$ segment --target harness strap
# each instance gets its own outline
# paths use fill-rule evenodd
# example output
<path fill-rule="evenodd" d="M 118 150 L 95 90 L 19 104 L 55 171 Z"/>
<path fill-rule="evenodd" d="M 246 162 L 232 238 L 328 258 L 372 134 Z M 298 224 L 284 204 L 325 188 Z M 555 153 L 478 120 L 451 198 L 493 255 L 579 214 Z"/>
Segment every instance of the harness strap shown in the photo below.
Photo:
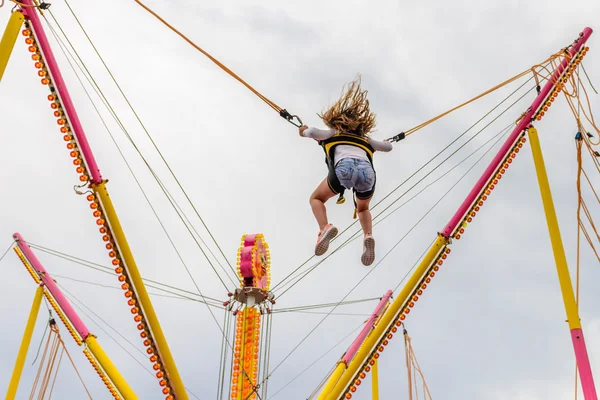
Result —
<path fill-rule="evenodd" d="M 328 168 L 328 179 L 330 184 L 330 188 L 335 192 L 337 191 L 339 194 L 336 204 L 344 204 L 345 202 L 344 193 L 346 188 L 341 185 L 335 174 L 335 168 L 332 157 L 334 148 L 340 144 L 344 144 L 353 145 L 363 149 L 367 154 L 367 155 L 372 166 L 372 154 L 374 153 L 374 149 L 365 141 L 361 139 L 354 141 L 354 138 L 351 138 L 351 142 L 347 140 L 348 135 L 342 135 L 343 139 L 336 135 L 329 139 L 323 140 L 316 140 L 319 145 L 323 148 L 326 156 L 325 161 Z M 352 195 L 354 206 L 353 220 L 357 218 L 357 212 L 356 189 L 352 187 Z M 338 144 L 334 142 L 338 140 Z M 334 143 L 331 143 L 333 138 Z M 334 185 L 338 187 L 333 188 Z"/>

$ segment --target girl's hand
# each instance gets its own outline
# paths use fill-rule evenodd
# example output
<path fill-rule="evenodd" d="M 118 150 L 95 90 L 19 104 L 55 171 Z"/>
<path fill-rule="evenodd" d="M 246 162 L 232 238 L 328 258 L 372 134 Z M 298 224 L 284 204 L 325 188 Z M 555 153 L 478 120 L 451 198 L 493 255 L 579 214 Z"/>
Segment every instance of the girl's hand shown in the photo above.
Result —
<path fill-rule="evenodd" d="M 304 137 L 303 133 L 307 128 L 308 130 L 308 126 L 304 125 L 303 124 L 300 128 L 299 126 L 299 135 L 302 137 Z"/>

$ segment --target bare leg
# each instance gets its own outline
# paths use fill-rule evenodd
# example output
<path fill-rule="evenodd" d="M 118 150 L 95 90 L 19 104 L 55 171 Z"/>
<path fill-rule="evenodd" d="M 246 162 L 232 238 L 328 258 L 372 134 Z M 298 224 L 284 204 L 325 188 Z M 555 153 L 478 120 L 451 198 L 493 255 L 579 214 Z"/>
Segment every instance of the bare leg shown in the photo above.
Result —
<path fill-rule="evenodd" d="M 357 198 L 357 211 L 359 220 L 365 236 L 372 234 L 372 216 L 369 207 L 371 199 L 363 200 Z"/>
<path fill-rule="evenodd" d="M 361 257 L 361 262 L 366 266 L 371 265 L 375 259 L 375 242 L 372 236 L 372 217 L 369 209 L 370 199 L 364 200 L 357 199 L 357 213 L 364 233 L 363 246 L 363 253 Z"/>
<path fill-rule="evenodd" d="M 325 202 L 335 195 L 327 183 L 325 178 L 319 185 L 312 194 L 310 198 L 310 204 L 314 215 L 321 231 L 328 223 L 327 214 L 325 204 Z"/>

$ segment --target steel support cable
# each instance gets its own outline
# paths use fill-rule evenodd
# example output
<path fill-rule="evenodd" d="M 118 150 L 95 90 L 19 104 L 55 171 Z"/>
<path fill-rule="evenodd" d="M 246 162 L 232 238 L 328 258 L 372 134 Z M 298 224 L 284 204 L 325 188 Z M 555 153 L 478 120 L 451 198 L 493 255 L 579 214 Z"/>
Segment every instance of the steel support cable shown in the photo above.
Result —
<path fill-rule="evenodd" d="M 282 391 L 293 382 L 319 361 L 336 348 L 341 344 L 349 337 L 362 327 L 364 326 L 364 321 L 360 324 L 330 348 L 319 357 L 315 360 L 289 381 L 285 384 L 269 397 L 269 399 L 273 399 L 276 395 Z M 329 374 L 334 370 L 332 369 Z"/>
<path fill-rule="evenodd" d="M 181 260 L 184 266 L 184 267 L 188 273 L 198 292 L 198 293 L 205 301 L 204 303 L 206 304 L 208 310 L 216 324 L 222 334 L 224 333 L 215 316 L 211 309 L 211 308 L 206 301 L 205 296 L 203 295 L 191 273 L 189 269 L 181 257 L 181 256 L 177 249 L 175 248 L 175 250 L 180 257 Z M 193 235 L 192 236 L 200 248 L 204 255 L 222 283 L 225 288 L 227 289 L 226 285 L 225 284 L 216 270 L 212 264 L 212 262 L 208 258 L 204 252 L 204 251 L 199 245 Z M 46 18 L 46 22 L 50 28 L 54 35 L 56 39 L 60 42 L 62 41 L 60 39 L 54 30 L 52 28 Z M 77 72 L 73 66 L 72 65 L 67 55 L 65 53 L 65 56 L 69 62 L 69 63 L 73 69 L 74 72 L 82 85 L 83 87 L 83 84 L 79 78 Z M 165 192 L 165 188 L 160 184 L 162 184 L 156 175 L 153 174 L 157 180 L 157 181 L 163 190 L 163 192 Z M 140 152 L 140 155 L 142 158 L 146 163 L 151 172 L 153 173 L 153 171 L 152 170 L 143 157 Z M 167 235 L 173 246 L 175 247 L 173 242 L 172 241 L 167 232 Z M 116 145 L 116 142 L 110 133 L 110 131 L 108 131 L 111 137 L 115 143 Z M 82 63 L 85 67 L 81 58 L 79 58 Z M 134 173 L 134 180 L 135 178 L 137 183 L 137 180 Z M 124 131 L 128 137 L 128 135 L 125 129 Z M 121 153 L 122 157 L 123 155 L 119 148 L 119 152 Z M 65 34 L 65 38 L 70 42 L 66 36 Z M 94 108 L 96 108 L 93 102 L 92 100 L 92 104 L 94 105 Z M 137 148 L 134 143 L 133 142 L 133 146 Z M 164 230 L 164 227 L 161 221 L 161 227 L 162 225 Z M 61 33 L 62 31 L 64 36 L 64 30 L 63 32 L 61 28 Z M 130 168 L 130 170 L 133 175 L 133 172 Z M 151 206 L 152 210 L 154 211 L 153 207 Z M 189 227 L 186 226 L 188 229 L 189 232 Z M 125 128 L 121 125 L 123 129 Z M 125 161 L 127 165 L 127 161 L 125 160 Z M 64 54 L 64 50 L 63 48 L 63 52 Z M 58 26 L 58 21 L 57 24 Z M 60 29 L 60 24 L 59 27 Z M 73 48 L 72 44 L 71 45 Z M 85 91 L 85 86 L 84 89 Z M 86 92 L 87 94 L 87 89 Z M 88 96 L 89 98 L 89 93 Z M 91 96 L 90 99 L 91 101 Z"/>
<path fill-rule="evenodd" d="M 103 326 L 104 325 L 108 327 L 123 339 L 127 343 L 138 352 L 146 359 L 146 353 L 141 350 L 105 320 L 88 307 L 80 300 L 60 284 L 56 283 L 70 298 L 71 303 L 84 315 L 91 321 L 116 344 L 148 373 L 154 378 L 156 378 L 154 373 L 151 371 L 128 350 L 122 345 L 121 341 L 115 339 Z M 93 314 L 96 318 L 102 322 L 102 324 L 100 324 L 93 319 L 86 311 L 86 310 Z M 190 393 L 194 398 L 199 399 L 199 397 L 192 392 L 186 387 L 186 391 Z"/>
<path fill-rule="evenodd" d="M 590 85 L 590 86 L 596 94 L 598 94 L 597 90 L 596 90 L 591 81 L 590 77 L 589 77 L 582 61 L 580 65 L 581 65 L 583 71 L 586 77 L 587 78 Z"/>
<path fill-rule="evenodd" d="M 372 314 L 366 313 L 346 313 L 330 312 L 306 311 L 300 310 L 296 310 L 298 311 L 289 311 L 290 313 L 307 314 L 320 315 L 341 316 L 360 316 L 362 317 L 367 316 L 367 317 L 371 315 Z"/>
<path fill-rule="evenodd" d="M 424 169 L 449 148 L 474 128 L 478 124 L 491 114 L 534 78 L 532 76 L 522 84 L 499 103 L 447 145 L 428 161 L 420 167 L 413 173 L 379 201 L 370 209 L 373 210 L 420 172 Z M 304 266 L 316 256 L 312 255 L 279 282 L 271 290 L 275 291 L 278 287 L 282 285 Z M 332 242 L 343 235 L 347 231 L 358 222 L 354 221 L 334 238 Z M 415 185 L 404 192 L 393 204 L 405 195 L 416 185 Z M 430 173 L 441 166 L 448 159 L 446 159 L 438 164 Z M 417 182 L 417 184 L 427 177 L 427 175 Z M 526 94 L 535 88 L 533 86 Z M 516 104 L 515 101 L 509 108 Z M 476 136 L 483 130 L 481 130 L 474 136 Z M 333 254 L 331 252 L 326 258 Z M 377 216 L 372 219 L 376 220 Z M 485 129 L 489 124 L 484 127 Z"/>
<path fill-rule="evenodd" d="M 208 304 L 209 306 L 223 309 L 222 304 L 210 302 L 205 302 L 201 300 L 189 297 L 176 293 L 164 290 L 164 291 L 173 295 L 167 295 L 159 293 L 148 293 L 153 296 L 176 299 L 180 300 L 184 300 Z M 91 285 L 99 287 L 112 289 L 117 290 L 122 290 L 121 286 L 116 286 L 106 285 L 98 283 L 74 278 L 57 274 L 52 274 L 53 277 Z M 155 288 L 151 285 L 147 285 L 149 288 Z"/>
<path fill-rule="evenodd" d="M 116 86 L 141 126 L 163 161 L 184 195 L 193 209 L 196 215 L 199 219 L 221 254 L 224 259 L 229 266 L 234 276 L 237 276 L 233 268 L 228 259 L 224 254 L 220 246 L 194 205 L 164 157 L 136 111 L 109 68 L 102 57 L 72 8 L 67 0 L 65 0 L 65 3 L 90 44 Z M 210 252 L 217 261 L 217 259 L 211 251 Z"/>
<path fill-rule="evenodd" d="M 383 211 L 376 215 L 373 219 L 376 220 L 375 224 L 376 226 L 379 222 L 378 217 L 384 213 L 390 207 L 403 197 L 434 171 L 438 168 L 444 163 L 453 155 L 459 150 L 467 144 L 469 142 L 466 142 L 449 157 L 444 160 L 440 163 L 426 175 L 422 178 L 415 184 L 406 191 L 392 203 L 386 207 Z M 332 252 L 326 256 L 316 264 L 312 267 L 299 278 L 301 279 L 305 277 L 305 276 L 328 258 L 341 249 L 350 242 L 350 241 L 354 239 L 351 237 L 345 241 L 337 248 Z M 313 255 L 295 270 L 285 278 L 284 279 L 284 280 L 290 277 L 293 273 L 297 271 L 314 257 L 314 255 Z M 504 114 L 508 109 L 506 110 L 478 132 L 475 136 L 476 136 L 480 133 L 488 126 L 497 119 L 500 115 Z M 351 227 L 356 223 L 356 221 L 351 224 L 338 235 L 334 240 L 338 238 L 339 237 Z M 395 191 L 396 190 L 402 185 L 415 175 L 415 174 L 420 171 L 417 171 L 394 190 Z M 373 207 L 373 209 L 384 200 L 386 199 L 384 198 Z M 415 198 L 417 196 L 413 196 L 409 201 Z M 292 284 L 292 285 L 296 285 L 297 281 Z M 404 203 L 402 204 L 404 205 L 409 202 L 408 201 Z M 287 283 L 282 286 L 289 285 L 289 283 L 288 283 Z M 524 97 L 523 95 L 521 98 L 516 101 L 518 101 Z M 353 235 L 357 235 L 356 231 Z M 533 90 L 533 88 L 532 87 L 529 91 Z M 441 152 L 433 158 L 438 156 Z M 426 166 L 429 162 L 425 164 Z M 400 208 L 399 206 L 396 210 Z M 516 104 L 516 102 L 512 104 Z M 459 139 L 457 137 L 457 139 L 455 141 Z M 433 159 L 429 161 L 431 162 Z M 385 197 L 387 198 L 389 195 Z"/>
<path fill-rule="evenodd" d="M 444 178 L 470 158 L 476 154 L 480 150 L 492 141 L 502 135 L 506 134 L 508 129 L 512 128 L 512 122 L 505 129 L 489 139 L 478 148 L 466 157 L 445 172 L 440 176 L 431 182 L 426 185 L 418 192 L 406 201 L 395 208 L 388 214 L 382 218 L 377 220 L 374 224 L 375 227 L 380 223 L 384 221 L 393 214 L 401 208 L 417 197 L 426 190 L 433 185 Z M 356 232 L 341 246 L 342 248 L 347 245 L 352 241 L 360 237 L 361 231 Z M 381 215 L 383 213 L 377 215 Z"/>
<path fill-rule="evenodd" d="M 351 300 L 341 303 L 336 302 L 330 303 L 317 304 L 301 306 L 297 306 L 273 310 L 272 314 L 273 313 L 278 313 L 300 311 L 311 310 L 315 309 L 332 307 L 336 305 L 350 305 L 372 301 L 377 300 L 377 301 L 381 300 L 381 297 L 374 297 L 368 298 L 355 300 Z"/>
<path fill-rule="evenodd" d="M 15 243 L 15 240 L 14 239 L 8 247 L 6 251 L 0 257 L 0 263 L 12 248 Z"/>
<path fill-rule="evenodd" d="M 127 130 L 105 96 L 76 50 L 64 32 L 56 19 L 52 16 L 63 35 L 73 50 L 82 67 L 75 61 L 75 58 L 46 18 L 44 18 L 55 38 L 58 41 L 62 51 L 104 125 L 108 133 L 150 207 L 183 265 L 190 275 L 189 269 L 162 221 L 138 179 L 103 118 L 80 78 L 67 53 L 69 54 L 101 100 L 117 124 L 121 129 L 132 145 L 161 189 L 184 224 L 186 228 L 209 263 L 223 285 L 227 289 L 225 284 L 196 238 L 191 232 L 192 229 L 201 241 L 232 283 L 235 284 L 231 277 L 225 270 L 210 248 L 204 241 L 191 222 L 169 191 L 150 165 L 137 146 Z M 192 276 L 191 279 L 196 283 Z"/>
<path fill-rule="evenodd" d="M 484 153 L 441 197 L 406 233 L 403 237 L 402 236 L 387 253 L 368 271 L 340 301 L 341 302 L 345 300 L 392 252 L 424 219 L 440 203 L 469 173 L 498 143 L 502 138 L 502 136 L 498 135 L 499 136 L 494 144 L 487 150 Z M 315 327 L 304 336 L 301 340 L 282 360 L 267 376 L 267 378 L 271 376 L 295 351 L 329 316 L 337 307 L 333 307 L 331 311 L 320 320 Z M 507 128 L 502 129 L 505 135 L 508 131 Z"/>
<path fill-rule="evenodd" d="M 457 148 L 448 156 L 415 183 L 395 200 L 373 217 L 375 224 L 379 223 L 378 218 L 398 201 L 418 185 L 436 170 L 481 133 L 488 127 L 508 111 L 536 87 L 532 87 L 504 110 L 489 122 L 474 135 Z M 347 239 L 338 247 L 310 268 L 286 288 L 283 292 L 278 295 L 279 298 L 331 256 L 340 250 L 356 237 L 351 237 Z M 472 126 L 446 147 L 447 148 L 455 142 L 474 126 Z M 355 221 L 340 233 L 337 237 L 339 237 L 357 222 Z M 314 255 L 294 271 L 292 273 L 296 271 L 314 257 Z M 509 97 L 526 84 L 526 82 L 515 91 L 509 95 Z M 434 159 L 446 149 L 444 149 L 433 158 L 426 165 Z M 508 98 L 507 97 L 490 112 L 494 110 Z M 415 173 L 401 184 L 402 185 L 417 173 Z M 385 198 L 376 204 L 380 204 Z M 423 168 L 422 166 L 417 172 Z M 387 216 L 382 218 L 384 220 Z M 400 208 L 399 206 L 396 210 Z"/>
<path fill-rule="evenodd" d="M 33 248 L 40 251 L 71 262 L 100 272 L 112 275 L 114 273 L 113 268 L 107 267 L 97 263 L 51 249 L 29 242 L 27 243 Z M 170 291 L 163 288 L 167 288 L 175 290 L 188 294 L 196 296 L 200 296 L 199 294 L 190 291 L 149 279 L 143 277 L 143 280 L 147 286 L 168 293 L 195 301 L 208 303 L 207 299 L 218 304 L 222 304 L 221 300 L 207 296 L 202 296 L 203 300 L 202 301 L 184 296 L 175 292 Z"/>
<path fill-rule="evenodd" d="M 221 340 L 221 345 L 219 361 L 219 371 L 217 376 L 222 378 L 218 379 L 217 386 L 217 400 L 222 399 L 223 395 L 224 387 L 224 380 L 226 365 L 226 352 L 227 348 L 226 346 L 224 336 Z M 229 312 L 224 312 L 224 318 L 223 323 L 224 329 L 227 333 L 229 330 L 229 325 L 228 321 L 230 314 Z"/>
<path fill-rule="evenodd" d="M 270 366 L 271 354 L 272 329 L 272 314 L 267 315 L 267 344 L 265 357 L 266 361 L 263 374 L 264 378 L 260 380 L 263 388 L 263 394 L 266 399 L 268 390 L 268 386 L 269 380 L 268 374 Z"/>

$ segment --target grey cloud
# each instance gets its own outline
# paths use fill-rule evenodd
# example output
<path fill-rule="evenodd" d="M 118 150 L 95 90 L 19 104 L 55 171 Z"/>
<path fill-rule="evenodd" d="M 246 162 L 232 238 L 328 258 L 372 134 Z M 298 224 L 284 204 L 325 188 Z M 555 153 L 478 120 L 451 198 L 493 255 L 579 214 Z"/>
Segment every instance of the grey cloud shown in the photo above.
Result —
<path fill-rule="evenodd" d="M 148 4 L 280 105 L 300 114 L 310 124 L 318 124 L 315 114 L 337 96 L 342 85 L 360 71 L 379 119 L 377 138 L 413 126 L 473 96 L 538 61 L 570 42 L 586 23 L 593 24 L 599 6 L 593 2 L 516 4 L 394 4 L 260 3 L 229 3 L 210 8 L 193 1 Z M 73 5 L 230 261 L 234 261 L 241 233 L 263 230 L 272 248 L 274 283 L 310 256 L 317 232 L 306 199 L 325 173 L 321 150 L 297 137 L 295 130 L 231 78 L 133 4 L 119 4 L 120 13 L 110 12 L 110 2 L 79 7 Z M 572 394 L 573 354 L 528 144 L 464 236 L 452 246 L 453 253 L 406 323 L 434 398 L 455 399 L 556 399 Z M 45 99 L 46 89 L 39 84 L 22 43 L 18 43 L 0 90 L 0 110 L 10 110 L 13 117 L 1 123 L 0 176 L 4 190 L 0 210 L 0 235 L 7 245 L 13 232 L 19 230 L 32 242 L 103 263 L 108 263 L 86 202 L 70 190 L 77 180 Z M 71 73 L 65 72 L 73 95 L 143 275 L 191 290 L 196 290 Z M 215 398 L 220 333 L 205 306 L 180 300 L 152 297 L 186 384 L 202 399 Z M 376 158 L 380 180 L 376 202 L 496 103 L 506 91 L 437 122 L 397 145 L 393 153 Z M 565 105 L 556 108 L 538 125 L 570 264 L 574 267 L 574 123 Z M 483 163 L 369 276 L 350 298 L 375 297 L 397 284 L 449 218 L 483 168 Z M 355 241 L 315 270 L 277 303 L 279 307 L 339 300 L 367 271 L 359 265 L 360 243 Z M 227 294 L 121 132 L 113 132 L 172 235 L 204 294 L 222 299 Z M 1 388 L 8 379 L 33 292 L 31 279 L 11 254 L 1 265 L 11 278 L 0 281 L 3 349 Z M 269 386 L 272 394 L 360 323 L 363 316 L 332 316 L 274 373 Z M 143 152 L 175 194 L 177 188 L 92 54 L 64 8 L 54 6 L 53 10 L 98 78 Z M 119 292 L 59 279 L 60 283 L 140 348 L 137 333 Z M 378 257 L 382 256 L 467 167 L 467 163 L 377 227 Z M 582 255 L 581 313 L 594 371 L 600 367 L 594 345 L 599 330 L 595 283 L 600 278 L 594 254 L 587 248 Z M 278 364 L 324 315 L 291 314 L 274 316 L 272 367 Z M 143 399 L 163 398 L 154 380 L 85 316 L 85 320 Z M 397 337 L 383 354 L 380 381 L 383 399 L 406 393 L 401 337 Z M 275 399 L 305 398 L 334 364 L 349 343 L 350 338 L 285 389 Z M 38 253 L 51 273 L 115 285 L 117 280 Z M 528 100 L 471 143 L 458 156 L 458 160 L 519 115 Z M 106 396 L 103 386 L 72 345 L 68 344 L 95 396 Z M 351 205 L 327 207 L 332 221 L 343 228 L 351 221 Z M 595 34 L 585 63 L 593 79 L 597 79 L 594 66 L 600 62 L 594 50 Z M 56 396 L 62 399 L 75 377 L 64 370 Z M 369 314 L 373 303 L 336 310 Z M 369 398 L 368 379 L 353 399 Z M 33 380 L 33 367 L 25 369 L 24 387 Z M 35 344 L 41 339 L 43 314 L 36 329 Z M 148 364 L 137 351 L 122 343 L 148 368 Z"/>

